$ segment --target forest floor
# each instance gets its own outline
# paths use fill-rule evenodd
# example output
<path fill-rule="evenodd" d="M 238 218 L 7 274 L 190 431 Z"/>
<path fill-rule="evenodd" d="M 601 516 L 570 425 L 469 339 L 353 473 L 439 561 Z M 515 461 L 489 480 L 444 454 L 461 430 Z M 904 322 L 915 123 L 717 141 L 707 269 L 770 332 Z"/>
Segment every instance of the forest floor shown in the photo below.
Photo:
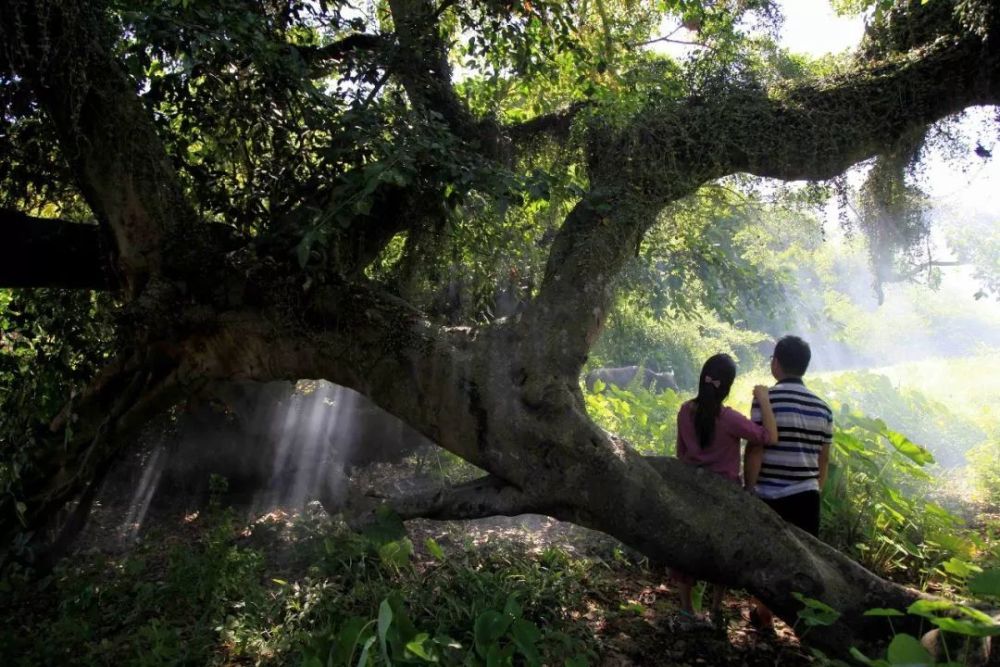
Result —
<path fill-rule="evenodd" d="M 681 614 L 669 571 L 606 535 L 542 516 L 502 517 L 463 522 L 407 521 L 405 539 L 390 535 L 394 549 L 405 542 L 402 556 L 348 530 L 340 516 L 331 517 L 315 502 L 302 509 L 261 505 L 253 495 L 219 492 L 197 498 L 163 491 L 146 498 L 127 475 L 102 494 L 74 554 L 40 580 L 28 572 L 0 581 L 0 656 L 17 656 L 9 665 L 83 664 L 88 665 L 327 665 L 347 663 L 330 658 L 353 619 L 361 619 L 373 633 L 387 599 L 401 598 L 414 627 L 442 639 L 439 664 L 479 664 L 484 661 L 477 644 L 478 620 L 516 600 L 525 618 L 538 628 L 541 664 L 574 667 L 581 665 L 773 666 L 814 664 L 815 659 L 787 625 L 778 622 L 774 633 L 759 632 L 748 622 L 750 599 L 744 591 L 727 592 L 722 623 L 695 622 Z M 497 645 L 513 650 L 514 637 L 497 639 Z M 512 664 L 527 664 L 519 653 Z"/>
<path fill-rule="evenodd" d="M 545 615 L 558 615 L 558 633 L 581 637 L 589 649 L 588 664 L 618 667 L 628 665 L 801 665 L 813 662 L 790 628 L 778 621 L 775 632 L 763 633 L 748 623 L 749 599 L 745 592 L 729 591 L 725 599 L 723 624 L 692 620 L 679 612 L 676 593 L 666 567 L 653 564 L 606 535 L 546 517 L 528 516 L 459 522 L 409 521 L 405 526 L 413 548 L 405 573 L 397 574 L 394 584 L 415 608 L 418 597 L 453 585 L 441 577 L 460 578 L 465 575 L 441 566 L 443 562 L 460 563 L 466 574 L 477 573 L 456 586 L 460 597 L 474 594 L 483 581 L 529 579 L 540 588 L 562 588 L 554 604 L 551 595 L 534 610 L 540 627 L 546 631 Z M 60 587 L 60 594 L 15 595 L 16 606 L 9 610 L 24 628 L 42 632 L 74 622 L 65 612 L 79 599 L 79 590 L 110 590 L 123 584 L 116 580 L 134 573 L 170 582 L 178 549 L 194 554 L 214 551 L 204 544 L 214 522 L 205 511 L 180 510 L 175 502 L 150 506 L 141 531 L 135 534 L 121 520 L 128 515 L 127 506 L 98 506 L 68 570 L 57 576 L 89 582 Z M 263 556 L 253 575 L 265 586 L 307 587 L 317 577 L 310 530 L 319 524 L 321 533 L 344 524 L 328 517 L 316 503 L 299 512 L 275 508 L 260 514 L 239 513 L 229 532 L 231 547 Z M 292 645 L 275 651 L 274 647 L 248 648 L 254 642 L 219 627 L 212 634 L 216 645 L 209 649 L 212 664 L 307 664 Z M 139 648 L 121 638 L 135 612 L 126 608 L 98 616 L 109 620 L 109 627 L 91 627 L 86 639 L 131 665 L 139 657 L 131 652 L 150 652 L 149 646 Z M 108 605 L 121 604 L 132 596 L 104 595 Z M 151 664 L 172 664 L 171 654 L 159 646 L 163 661 L 153 659 Z M 109 664 L 98 653 L 81 664 Z M 44 664 L 48 657 L 38 656 L 20 664 Z M 179 622 L 164 615 L 161 624 L 167 627 Z M 195 560 L 184 567 L 196 572 L 201 566 Z M 96 623 L 91 615 L 75 623 Z M 325 571 L 331 581 L 344 575 Z M 132 565 L 138 551 L 142 569 Z M 460 636 L 462 628 L 452 628 L 451 635 Z M 181 637 L 192 630 L 180 627 Z"/>
<path fill-rule="evenodd" d="M 478 548 L 490 544 L 524 551 L 537 556 L 552 548 L 559 548 L 591 563 L 593 585 L 587 600 L 587 612 L 577 615 L 588 627 L 601 646 L 600 664 L 610 667 L 633 665 L 789 665 L 811 664 L 812 659 L 789 627 L 778 620 L 774 632 L 761 632 L 749 624 L 750 597 L 743 591 L 728 591 L 723 604 L 723 622 L 713 626 L 706 613 L 704 619 L 693 622 L 679 611 L 677 594 L 667 567 L 651 563 L 608 536 L 546 517 L 529 516 L 513 518 L 503 517 L 443 525 L 438 522 L 420 520 L 408 522 L 408 529 L 416 544 L 424 544 L 427 536 L 441 543 L 454 543 L 457 537 Z M 708 590 L 705 594 L 706 607 L 710 594 Z"/>

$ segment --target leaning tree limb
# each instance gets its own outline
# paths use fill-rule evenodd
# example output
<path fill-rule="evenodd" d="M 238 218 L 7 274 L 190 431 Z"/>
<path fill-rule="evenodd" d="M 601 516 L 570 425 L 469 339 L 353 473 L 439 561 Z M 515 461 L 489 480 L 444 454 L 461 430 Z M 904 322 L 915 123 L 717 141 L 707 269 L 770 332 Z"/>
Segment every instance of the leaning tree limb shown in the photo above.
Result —
<path fill-rule="evenodd" d="M 544 513 L 545 508 L 536 504 L 530 495 L 494 476 L 485 476 L 465 483 L 422 491 L 382 496 L 373 490 L 362 490 L 355 485 L 346 493 L 344 515 L 349 525 L 356 530 L 375 521 L 379 508 L 388 507 L 401 519 L 426 518 L 441 520 L 464 520 L 498 516 L 514 516 L 530 513 Z M 337 503 L 325 502 L 327 509 L 335 513 L 340 507 Z"/>

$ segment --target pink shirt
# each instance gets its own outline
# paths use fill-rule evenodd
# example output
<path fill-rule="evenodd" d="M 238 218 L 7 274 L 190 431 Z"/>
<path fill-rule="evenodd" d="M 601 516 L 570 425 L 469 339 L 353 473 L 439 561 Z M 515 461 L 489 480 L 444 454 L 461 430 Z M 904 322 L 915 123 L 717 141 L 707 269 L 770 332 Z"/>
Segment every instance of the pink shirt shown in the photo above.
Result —
<path fill-rule="evenodd" d="M 688 401 L 681 406 L 677 418 L 677 456 L 682 462 L 700 467 L 704 467 L 728 479 L 739 482 L 740 478 L 740 440 L 744 439 L 756 444 L 766 444 L 769 439 L 768 431 L 762 425 L 756 424 L 733 409 L 723 406 L 717 419 L 712 441 L 707 448 L 701 448 L 696 432 L 694 420 L 695 405 L 693 401 Z"/>

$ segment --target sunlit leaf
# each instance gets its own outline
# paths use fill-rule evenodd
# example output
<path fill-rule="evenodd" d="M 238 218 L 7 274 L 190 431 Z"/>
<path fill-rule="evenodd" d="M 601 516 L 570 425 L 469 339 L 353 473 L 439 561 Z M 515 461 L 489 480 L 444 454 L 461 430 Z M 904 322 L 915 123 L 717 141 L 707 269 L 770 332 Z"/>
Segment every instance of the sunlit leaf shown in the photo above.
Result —
<path fill-rule="evenodd" d="M 975 573 L 981 572 L 981 568 L 958 558 L 954 557 L 942 563 L 942 568 L 951 575 L 961 578 L 966 578 Z"/>
<path fill-rule="evenodd" d="M 446 559 L 446 555 L 444 551 L 436 541 L 432 538 L 428 537 L 425 541 L 425 546 L 430 554 L 437 560 L 442 562 Z"/>
<path fill-rule="evenodd" d="M 887 431 L 884 434 L 891 444 L 902 454 L 921 466 L 934 462 L 934 458 L 932 454 L 924 448 L 912 442 L 902 434 L 892 431 Z"/>
<path fill-rule="evenodd" d="M 945 631 L 968 636 L 983 637 L 1000 635 L 1000 625 L 986 624 L 978 622 L 947 617 L 936 617 L 930 618 L 930 622 Z"/>

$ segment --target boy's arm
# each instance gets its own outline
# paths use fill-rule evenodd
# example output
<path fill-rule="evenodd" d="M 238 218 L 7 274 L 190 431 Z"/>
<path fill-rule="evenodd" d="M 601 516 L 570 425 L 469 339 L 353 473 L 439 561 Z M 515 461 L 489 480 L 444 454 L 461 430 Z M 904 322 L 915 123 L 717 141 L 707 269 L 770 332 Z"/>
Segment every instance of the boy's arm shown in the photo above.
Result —
<path fill-rule="evenodd" d="M 830 444 L 826 442 L 823 446 L 819 454 L 818 461 L 819 472 L 818 481 L 820 491 L 822 491 L 827 477 L 829 459 L 830 449 Z"/>

